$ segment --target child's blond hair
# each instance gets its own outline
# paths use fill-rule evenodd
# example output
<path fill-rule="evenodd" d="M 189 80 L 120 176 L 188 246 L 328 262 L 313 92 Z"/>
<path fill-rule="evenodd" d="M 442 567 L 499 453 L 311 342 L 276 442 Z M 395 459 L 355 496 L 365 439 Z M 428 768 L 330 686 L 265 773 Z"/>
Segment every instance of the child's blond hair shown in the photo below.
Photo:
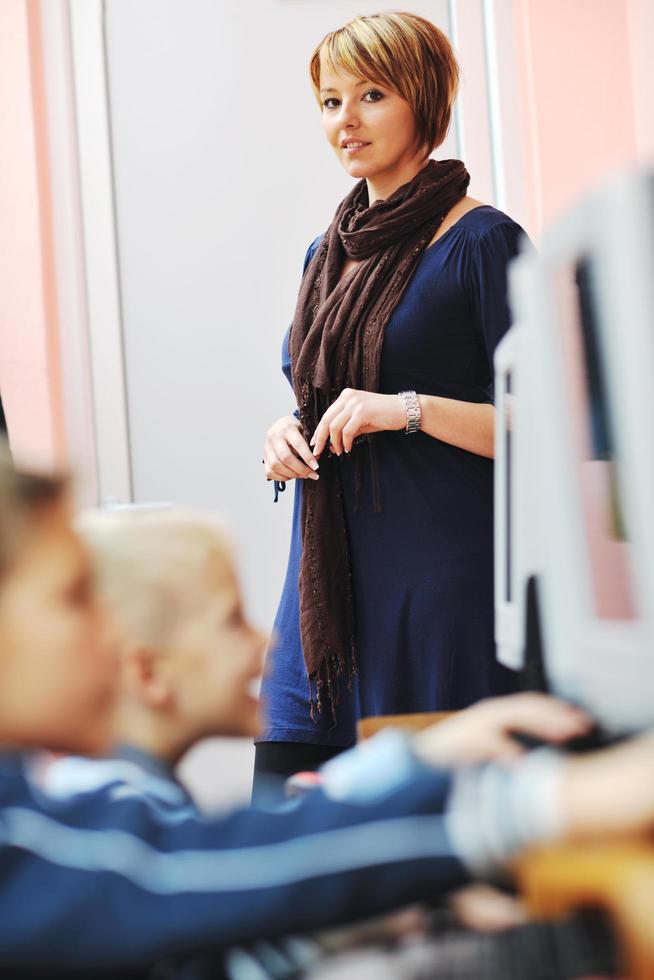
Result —
<path fill-rule="evenodd" d="M 223 583 L 234 583 L 233 549 L 221 520 L 208 513 L 171 509 L 146 512 L 88 511 L 78 518 L 77 527 L 90 548 L 99 593 L 129 640 L 163 650 L 174 640 L 176 632 L 193 618 L 202 614 Z"/>

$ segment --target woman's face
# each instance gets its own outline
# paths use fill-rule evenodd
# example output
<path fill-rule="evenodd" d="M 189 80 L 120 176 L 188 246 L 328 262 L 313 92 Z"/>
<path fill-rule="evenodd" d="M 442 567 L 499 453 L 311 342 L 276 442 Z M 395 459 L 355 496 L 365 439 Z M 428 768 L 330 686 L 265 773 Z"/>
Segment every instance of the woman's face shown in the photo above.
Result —
<path fill-rule="evenodd" d="M 391 178 L 394 173 L 399 172 L 415 161 L 421 160 L 427 155 L 425 147 L 420 147 L 412 107 L 396 91 L 382 85 L 321 67 L 320 78 L 320 95 L 322 102 L 322 124 L 328 140 L 345 170 L 354 178 L 378 179 Z"/>
<path fill-rule="evenodd" d="M 108 745 L 116 677 L 116 652 L 103 626 L 103 618 L 93 594 L 89 561 L 84 547 L 71 526 L 69 505 L 63 501 L 48 505 L 31 519 L 18 560 L 0 581 L 0 743 L 86 753 L 102 752 Z"/>

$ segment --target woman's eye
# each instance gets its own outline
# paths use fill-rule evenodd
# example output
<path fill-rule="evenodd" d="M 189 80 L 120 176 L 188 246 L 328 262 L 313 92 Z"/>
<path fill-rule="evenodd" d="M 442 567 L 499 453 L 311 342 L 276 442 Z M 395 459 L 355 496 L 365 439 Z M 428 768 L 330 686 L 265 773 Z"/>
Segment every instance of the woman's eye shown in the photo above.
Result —
<path fill-rule="evenodd" d="M 384 95 L 378 90 L 372 89 L 374 90 L 368 90 L 361 99 L 369 102 L 377 102 L 384 98 Z M 325 99 L 322 103 L 323 108 L 330 109 L 336 108 L 340 104 L 340 100 L 334 97 Z"/>

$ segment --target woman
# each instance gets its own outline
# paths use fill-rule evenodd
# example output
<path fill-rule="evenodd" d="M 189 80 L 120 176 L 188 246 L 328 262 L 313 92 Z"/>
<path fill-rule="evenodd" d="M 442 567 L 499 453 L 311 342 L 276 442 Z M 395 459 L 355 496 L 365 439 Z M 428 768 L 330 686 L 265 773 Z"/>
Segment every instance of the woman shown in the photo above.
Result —
<path fill-rule="evenodd" d="M 316 765 L 354 742 L 357 717 L 461 708 L 485 696 L 511 690 L 513 677 L 495 661 L 493 637 L 493 350 L 510 323 L 507 301 L 507 264 L 517 254 L 524 231 L 505 214 L 466 195 L 469 177 L 461 161 L 429 159 L 446 136 L 458 84 L 458 67 L 447 38 L 432 23 L 412 14 L 390 13 L 357 18 L 326 37 L 311 56 L 311 81 L 320 104 L 324 133 L 342 165 L 358 183 L 338 208 L 329 229 L 310 245 L 290 336 L 284 339 L 283 370 L 295 389 L 299 412 L 276 421 L 267 434 L 264 455 L 266 477 L 279 482 L 296 481 L 291 553 L 275 630 L 280 641 L 271 653 L 263 689 L 268 719 L 256 755 L 254 790 L 265 772 L 283 775 Z"/>

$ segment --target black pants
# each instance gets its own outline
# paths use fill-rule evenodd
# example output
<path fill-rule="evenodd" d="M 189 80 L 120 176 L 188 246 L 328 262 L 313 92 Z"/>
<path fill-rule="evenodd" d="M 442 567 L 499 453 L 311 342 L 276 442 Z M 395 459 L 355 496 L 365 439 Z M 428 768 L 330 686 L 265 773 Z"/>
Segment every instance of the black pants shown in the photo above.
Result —
<path fill-rule="evenodd" d="M 284 782 L 289 776 L 302 771 L 314 771 L 331 758 L 346 750 L 346 748 L 299 742 L 261 742 L 255 745 L 255 756 L 252 803 L 257 806 L 271 806 L 284 800 Z"/>

